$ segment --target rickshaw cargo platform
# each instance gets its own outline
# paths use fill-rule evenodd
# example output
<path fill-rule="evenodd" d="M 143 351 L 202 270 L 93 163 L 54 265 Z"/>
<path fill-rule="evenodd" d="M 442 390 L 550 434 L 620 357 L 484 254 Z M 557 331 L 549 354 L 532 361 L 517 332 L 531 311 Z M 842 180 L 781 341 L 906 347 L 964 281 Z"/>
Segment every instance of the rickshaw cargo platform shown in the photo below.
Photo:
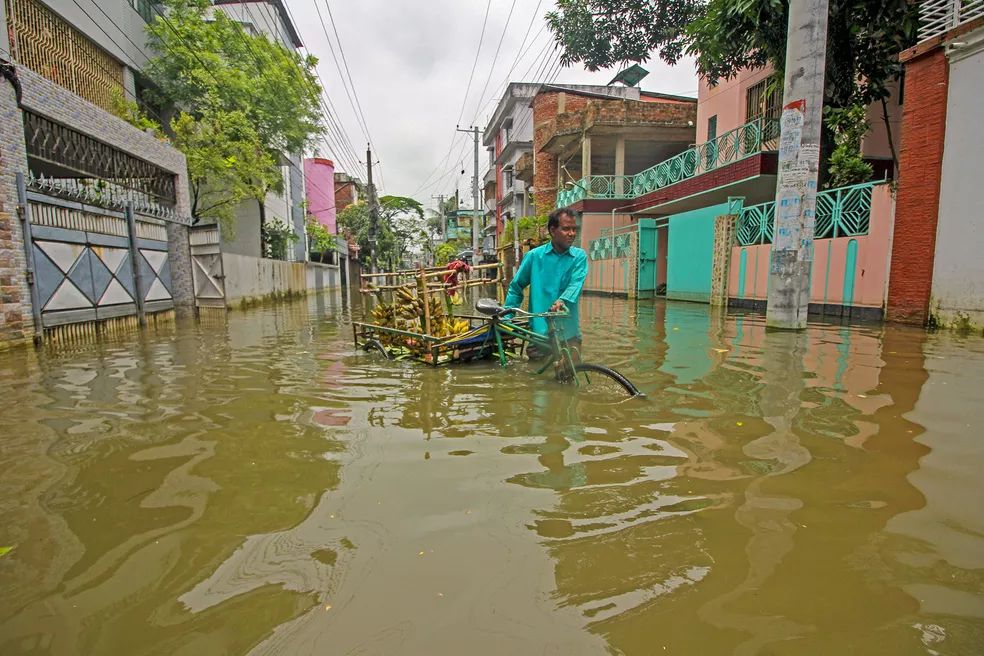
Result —
<path fill-rule="evenodd" d="M 469 322 L 469 330 L 462 334 L 449 337 L 438 337 L 369 323 L 353 322 L 354 341 L 357 347 L 366 351 L 377 351 L 390 359 L 401 360 L 415 360 L 435 367 L 448 364 L 462 363 L 494 357 L 498 348 L 486 317 L 460 316 Z M 504 339 L 504 347 L 515 355 L 520 355 L 524 345 L 520 340 Z"/>

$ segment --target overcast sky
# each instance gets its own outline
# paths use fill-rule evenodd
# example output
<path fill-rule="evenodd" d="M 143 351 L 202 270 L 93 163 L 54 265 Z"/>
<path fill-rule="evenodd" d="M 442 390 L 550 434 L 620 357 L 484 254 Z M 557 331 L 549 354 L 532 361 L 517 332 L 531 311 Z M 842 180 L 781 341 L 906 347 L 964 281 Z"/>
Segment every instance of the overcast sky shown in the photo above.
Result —
<path fill-rule="evenodd" d="M 388 194 L 412 196 L 432 207 L 431 195 L 453 193 L 456 187 L 469 198 L 474 156 L 469 135 L 454 132 L 456 123 L 466 127 L 476 122 L 483 129 L 507 81 L 531 82 L 544 80 L 544 46 L 552 39 L 542 16 L 554 7 L 550 0 L 515 0 L 508 28 L 504 30 L 513 0 L 492 0 L 471 88 L 467 84 L 478 49 L 487 0 L 328 0 L 351 76 L 382 171 L 381 192 Z M 319 6 L 341 66 L 341 57 L 324 0 L 286 0 L 306 48 L 320 59 L 319 70 L 338 120 L 360 158 L 364 162 L 366 138 L 345 89 L 315 7 Z M 684 61 L 672 68 L 655 59 L 644 64 L 651 74 L 640 83 L 644 90 L 696 96 L 697 82 L 692 61 Z M 615 71 L 588 72 L 579 67 L 562 69 L 554 80 L 558 83 L 608 84 Z M 318 153 L 336 160 L 336 166 L 343 171 L 353 156 L 329 152 Z M 507 79 L 507 73 L 521 51 L 523 55 Z M 499 41 L 504 35 L 498 57 L 494 58 Z M 520 48 L 528 28 L 527 46 Z M 488 162 L 483 148 L 480 163 Z"/>

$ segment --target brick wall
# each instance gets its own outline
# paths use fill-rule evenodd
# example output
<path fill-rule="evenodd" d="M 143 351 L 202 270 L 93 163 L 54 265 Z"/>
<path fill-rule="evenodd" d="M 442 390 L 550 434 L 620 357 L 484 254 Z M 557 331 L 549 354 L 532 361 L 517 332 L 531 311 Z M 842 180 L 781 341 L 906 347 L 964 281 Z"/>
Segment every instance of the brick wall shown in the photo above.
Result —
<path fill-rule="evenodd" d="M 547 213 L 552 210 L 555 204 L 557 189 L 556 181 L 557 163 L 557 158 L 551 154 L 542 150 L 542 145 L 547 141 L 547 135 L 553 133 L 553 123 L 556 118 L 560 93 L 556 92 L 539 93 L 534 99 L 533 108 L 534 136 L 534 173 L 532 186 L 535 188 L 534 199 L 535 212 L 539 215 Z"/>
<path fill-rule="evenodd" d="M 598 98 L 562 91 L 549 91 L 537 94 L 533 102 L 534 124 L 534 146 L 535 160 L 533 186 L 537 189 L 533 197 L 539 214 L 554 209 L 557 190 L 557 156 L 542 150 L 557 135 L 584 135 L 596 127 L 615 128 L 667 128 L 667 138 L 680 141 L 692 140 L 694 131 L 692 124 L 696 117 L 696 102 L 645 102 L 620 98 Z"/>
<path fill-rule="evenodd" d="M 356 198 L 356 189 L 354 183 L 336 180 L 334 184 L 335 186 L 335 203 L 336 215 L 344 209 L 355 202 Z"/>
<path fill-rule="evenodd" d="M 946 119 L 948 83 L 948 64 L 943 50 L 938 48 L 905 64 L 905 101 L 903 115 L 899 179 L 886 316 L 888 320 L 922 325 L 927 321 L 932 283 L 940 194 L 940 186 Z"/>
<path fill-rule="evenodd" d="M 24 149 L 23 124 L 14 89 L 8 80 L 0 77 L 0 348 L 24 342 L 33 334 L 33 323 L 27 283 L 25 275 L 26 267 L 22 229 L 16 210 L 17 198 L 15 177 L 17 172 L 26 168 L 26 155 Z"/>

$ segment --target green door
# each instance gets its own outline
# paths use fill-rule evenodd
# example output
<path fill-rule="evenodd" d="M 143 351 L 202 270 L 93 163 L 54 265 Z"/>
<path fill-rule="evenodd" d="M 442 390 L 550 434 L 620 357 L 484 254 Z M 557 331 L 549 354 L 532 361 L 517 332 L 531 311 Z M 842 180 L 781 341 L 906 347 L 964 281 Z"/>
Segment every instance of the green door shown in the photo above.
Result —
<path fill-rule="evenodd" d="M 639 220 L 638 225 L 639 239 L 638 244 L 639 248 L 638 253 L 638 277 L 637 284 L 638 298 L 653 298 L 658 283 L 657 278 L 657 232 L 655 219 L 644 218 Z"/>

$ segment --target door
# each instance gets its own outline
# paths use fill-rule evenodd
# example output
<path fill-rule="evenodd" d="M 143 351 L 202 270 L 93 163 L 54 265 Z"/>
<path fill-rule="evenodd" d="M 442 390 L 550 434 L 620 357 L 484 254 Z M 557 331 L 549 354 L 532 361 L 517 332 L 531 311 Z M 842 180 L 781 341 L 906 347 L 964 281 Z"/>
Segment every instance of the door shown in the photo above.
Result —
<path fill-rule="evenodd" d="M 638 270 L 637 289 L 639 298 L 651 298 L 655 296 L 657 284 L 657 262 L 658 244 L 656 224 L 655 219 L 642 218 L 638 223 L 639 238 L 638 245 Z"/>

